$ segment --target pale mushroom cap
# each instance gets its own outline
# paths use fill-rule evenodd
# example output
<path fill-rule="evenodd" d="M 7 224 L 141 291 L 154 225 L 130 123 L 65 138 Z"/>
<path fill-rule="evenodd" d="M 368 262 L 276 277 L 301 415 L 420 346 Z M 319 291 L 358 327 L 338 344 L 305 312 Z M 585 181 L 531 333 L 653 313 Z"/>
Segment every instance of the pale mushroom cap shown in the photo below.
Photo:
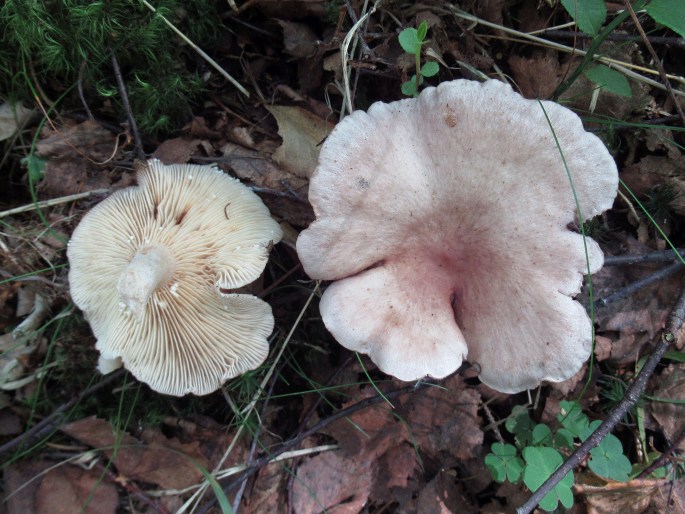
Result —
<path fill-rule="evenodd" d="M 270 306 L 254 296 L 227 291 L 247 285 L 258 278 L 267 262 L 270 245 L 281 240 L 282 231 L 259 198 L 244 185 L 212 166 L 186 165 L 166 165 L 150 160 L 138 174 L 138 186 L 117 191 L 86 214 L 74 232 L 68 247 L 70 290 L 74 303 L 83 310 L 97 339 L 96 347 L 101 352 L 100 369 L 111 372 L 117 359 L 136 377 L 158 392 L 179 396 L 189 393 L 201 395 L 215 391 L 227 380 L 260 365 L 268 354 L 268 338 L 272 331 L 274 322 Z M 142 267 L 131 266 L 148 251 L 155 257 L 146 263 L 169 263 L 170 267 L 158 273 L 153 282 L 158 285 L 149 295 L 141 295 L 135 288 L 146 281 L 138 273 Z"/>
<path fill-rule="evenodd" d="M 542 380 L 562 381 L 576 373 L 591 351 L 593 327 L 583 307 L 571 298 L 580 291 L 584 273 L 598 271 L 604 262 L 597 243 L 568 229 L 578 218 L 573 193 L 551 127 L 556 135 L 573 180 L 583 221 L 611 208 L 619 179 L 614 161 L 599 138 L 585 131 L 577 115 L 553 102 L 525 100 L 504 83 L 457 80 L 424 90 L 418 98 L 372 105 L 368 112 L 355 112 L 337 125 L 323 146 L 308 195 L 318 219 L 298 238 L 297 250 L 305 270 L 314 279 L 337 280 L 324 293 L 320 308 L 325 325 L 344 347 L 369 354 L 380 369 L 403 380 L 415 380 L 427 375 L 441 378 L 456 370 L 466 356 L 480 367 L 482 381 L 499 391 L 514 392 L 535 386 Z"/>

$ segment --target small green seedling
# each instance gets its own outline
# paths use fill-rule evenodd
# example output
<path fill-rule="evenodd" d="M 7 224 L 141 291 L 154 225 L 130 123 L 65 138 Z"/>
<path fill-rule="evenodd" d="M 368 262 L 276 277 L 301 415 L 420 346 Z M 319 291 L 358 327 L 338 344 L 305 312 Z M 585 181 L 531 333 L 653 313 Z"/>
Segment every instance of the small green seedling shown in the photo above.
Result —
<path fill-rule="evenodd" d="M 424 78 L 432 77 L 437 74 L 439 70 L 439 66 L 437 62 L 431 61 L 424 63 L 422 67 L 420 63 L 422 47 L 426 42 L 426 37 L 428 29 L 428 24 L 425 20 L 420 23 L 419 28 L 407 28 L 401 31 L 399 35 L 399 42 L 404 51 L 414 56 L 416 72 L 408 81 L 402 84 L 402 93 L 408 96 L 416 97 L 419 93 L 419 87 L 423 82 Z"/>
<path fill-rule="evenodd" d="M 561 401 L 560 412 L 557 416 L 560 425 L 555 431 L 546 424 L 537 424 L 531 419 L 526 406 L 516 406 L 505 423 L 505 429 L 513 435 L 515 444 L 494 443 L 491 447 L 491 452 L 485 458 L 485 464 L 496 482 L 508 481 L 515 484 L 521 481 L 532 491 L 536 491 L 562 463 L 564 459 L 580 441 L 584 441 L 599 425 L 601 421 L 591 421 L 582 411 L 579 403 L 574 401 Z M 620 440 L 610 433 L 599 445 L 590 452 L 590 458 L 587 465 L 591 472 L 607 479 L 626 482 L 636 471 L 631 468 L 631 463 L 624 454 Z M 560 504 L 567 509 L 573 506 L 573 493 L 574 475 L 570 472 L 540 501 L 540 507 L 547 511 L 554 511 Z"/>

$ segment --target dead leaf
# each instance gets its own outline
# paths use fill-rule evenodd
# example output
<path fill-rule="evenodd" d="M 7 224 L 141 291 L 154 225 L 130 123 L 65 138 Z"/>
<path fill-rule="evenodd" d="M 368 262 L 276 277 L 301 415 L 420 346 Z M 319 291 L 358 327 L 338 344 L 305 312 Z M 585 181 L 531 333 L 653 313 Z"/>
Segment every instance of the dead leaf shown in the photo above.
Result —
<path fill-rule="evenodd" d="M 4 471 L 4 491 L 13 493 L 2 501 L 6 507 L 6 514 L 23 514 L 34 513 L 39 514 L 80 513 L 106 514 L 116 512 L 119 501 L 116 486 L 102 479 L 100 470 L 86 470 L 70 465 L 63 465 L 42 475 L 49 468 L 54 466 L 55 462 L 26 460 L 9 465 Z M 87 506 L 86 501 L 91 492 L 93 496 Z"/>
<path fill-rule="evenodd" d="M 480 405 L 480 396 L 476 390 L 465 387 L 461 376 L 454 375 L 435 387 L 430 388 L 422 394 L 410 395 L 404 400 L 400 414 L 408 425 L 412 435 L 410 440 L 415 442 L 420 449 L 432 458 L 444 465 L 473 458 L 478 454 L 483 441 L 483 433 L 480 427 L 480 421 L 477 413 Z M 449 456 L 448 463 L 443 462 Z"/>
<path fill-rule="evenodd" d="M 611 481 L 607 484 L 600 486 L 578 484 L 573 488 L 584 496 L 589 514 L 613 514 L 617 513 L 626 514 L 641 514 L 646 511 L 655 492 L 663 485 L 662 481 L 642 480 L 636 480 L 625 483 Z"/>
<path fill-rule="evenodd" d="M 150 157 L 158 159 L 165 164 L 184 163 L 188 163 L 198 150 L 200 144 L 200 140 L 196 138 L 180 137 L 167 140 L 160 144 Z"/>
<path fill-rule="evenodd" d="M 298 59 L 306 59 L 310 57 L 317 51 L 319 39 L 315 33 L 305 24 L 280 20 L 276 20 L 283 30 L 284 44 L 285 49 L 288 54 Z"/>
<path fill-rule="evenodd" d="M 546 99 L 550 98 L 552 94 L 559 84 L 561 80 L 562 72 L 556 54 L 551 52 L 536 52 L 530 57 L 524 57 L 516 55 L 510 56 L 508 60 L 509 65 L 516 84 L 520 89 L 522 95 L 527 98 Z"/>
<path fill-rule="evenodd" d="M 279 129 L 278 133 L 284 141 L 271 157 L 288 171 L 299 177 L 309 178 L 317 165 L 321 144 L 332 129 L 332 123 L 329 123 L 301 107 L 279 106 L 266 107 L 277 121 Z"/>
<path fill-rule="evenodd" d="M 299 514 L 310 514 L 324 512 L 339 514 L 357 514 L 368 501 L 374 474 L 377 466 L 375 459 L 369 459 L 365 454 L 358 454 L 354 456 L 347 456 L 340 452 L 330 451 L 318 455 L 305 461 L 297 470 L 297 479 L 293 485 L 293 509 Z"/>
<path fill-rule="evenodd" d="M 33 110 L 25 108 L 20 102 L 13 105 L 7 102 L 0 104 L 0 141 L 8 139 L 14 135 L 24 124 L 30 117 L 33 113 Z"/>
<path fill-rule="evenodd" d="M 206 468 L 207 460 L 198 450 L 199 442 L 184 444 L 164 436 L 160 433 L 153 433 L 151 428 L 144 433 L 147 443 L 126 434 L 118 438 L 114 428 L 104 420 L 90 417 L 63 426 L 61 430 L 76 439 L 96 449 L 103 448 L 103 452 L 110 458 L 114 456 L 114 464 L 119 472 L 128 478 L 156 484 L 165 489 L 182 489 L 198 482 L 203 475 L 193 460 Z"/>
<path fill-rule="evenodd" d="M 286 495 L 286 485 L 288 474 L 281 463 L 265 465 L 259 472 L 255 481 L 255 485 L 251 490 L 248 497 L 244 500 L 242 509 L 239 511 L 248 514 L 258 514 L 262 513 L 277 514 L 282 514 L 287 512 L 287 506 L 283 499 Z"/>
<path fill-rule="evenodd" d="M 38 190 L 42 196 L 50 198 L 65 196 L 91 190 L 109 188 L 113 181 L 112 173 L 100 167 L 100 164 L 118 156 L 117 138 L 110 132 L 94 122 L 87 121 L 55 132 L 37 143 L 37 154 L 47 160 L 44 170 L 44 179 L 39 183 Z"/>
<path fill-rule="evenodd" d="M 260 153 L 228 142 L 222 149 L 224 157 L 217 160 L 229 168 L 235 176 L 264 190 L 260 196 L 269 209 L 276 217 L 289 222 L 293 225 L 303 227 L 308 225 L 314 218 L 313 210 L 307 201 L 308 180 L 294 175 L 278 167 L 269 159 Z"/>
<path fill-rule="evenodd" d="M 679 364 L 671 364 L 659 375 L 656 387 L 650 394 L 650 396 L 662 399 L 667 401 L 653 401 L 649 404 L 652 415 L 659 424 L 668 441 L 672 441 L 680 435 L 685 429 L 685 405 L 667 402 L 670 399 L 681 401 L 685 398 L 685 365 Z M 685 449 L 685 443 L 680 445 L 680 450 Z"/>
<path fill-rule="evenodd" d="M 90 514 L 102 514 L 115 513 L 119 503 L 118 493 L 114 485 L 103 480 L 100 472 L 96 470 L 84 470 L 70 465 L 66 465 L 57 469 L 51 470 L 42 480 L 36 494 L 36 514 L 71 514 L 75 513 Z"/>

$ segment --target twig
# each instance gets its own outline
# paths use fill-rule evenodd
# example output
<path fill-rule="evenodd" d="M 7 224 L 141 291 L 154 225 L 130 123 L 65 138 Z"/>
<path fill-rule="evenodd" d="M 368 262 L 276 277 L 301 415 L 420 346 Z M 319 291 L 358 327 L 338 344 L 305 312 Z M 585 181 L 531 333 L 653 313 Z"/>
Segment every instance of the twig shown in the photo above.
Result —
<path fill-rule="evenodd" d="M 602 307 L 631 295 L 642 288 L 664 279 L 682 269 L 683 264 L 679 261 L 677 261 L 644 278 L 630 284 L 616 291 L 607 297 L 601 298 L 595 301 L 595 307 L 597 308 Z"/>
<path fill-rule="evenodd" d="M 161 14 L 157 12 L 155 7 L 145 0 L 140 0 L 144 5 L 154 13 L 175 33 L 187 44 L 192 48 L 209 64 L 215 69 L 245 96 L 249 98 L 250 94 L 240 83 L 229 74 L 215 61 L 192 41 Z"/>
<path fill-rule="evenodd" d="M 500 25 L 492 23 L 462 11 L 455 7 L 451 6 L 445 8 L 455 16 L 480 25 L 504 32 L 522 39 L 534 44 L 568 53 L 574 55 L 584 56 L 588 53 L 582 50 L 564 45 L 522 32 Z M 641 75 L 629 68 L 636 68 L 645 73 L 659 74 L 657 72 L 603 56 L 599 55 L 594 55 L 593 59 L 606 65 L 616 70 L 629 77 L 647 84 L 659 89 L 665 90 L 666 88 L 662 83 Z M 685 79 L 681 77 L 670 76 L 668 77 L 685 84 Z M 677 91 L 675 93 L 680 96 L 685 96 L 685 92 Z"/>
<path fill-rule="evenodd" d="M 662 63 L 659 57 L 655 51 L 642 27 L 640 22 L 629 0 L 624 0 L 624 4 L 631 17 L 636 28 L 642 39 L 645 46 L 649 52 L 657 68 L 660 77 L 673 102 L 677 112 L 680 117 L 683 127 L 685 127 L 685 115 L 668 78 Z"/>
<path fill-rule="evenodd" d="M 534 34 L 543 34 L 547 36 L 563 39 L 584 39 L 591 40 L 595 37 L 580 32 L 567 30 L 544 29 Z M 650 42 L 654 44 L 661 44 L 675 46 L 685 49 L 685 39 L 679 37 L 647 36 Z M 641 37 L 620 33 L 612 33 L 607 36 L 606 40 L 615 41 L 624 41 L 631 42 L 642 41 Z"/>
<path fill-rule="evenodd" d="M 29 430 L 23 433 L 17 437 L 0 446 L 0 462 L 7 462 L 6 455 L 13 450 L 20 451 L 25 447 L 44 437 L 52 432 L 64 421 L 66 412 L 87 397 L 118 379 L 124 373 L 123 368 L 104 378 L 99 382 L 81 392 L 74 398 L 58 407 L 48 416 L 35 425 Z"/>
<path fill-rule="evenodd" d="M 665 451 L 646 468 L 637 475 L 636 479 L 641 479 L 645 478 L 659 468 L 665 465 L 666 461 L 670 460 L 672 454 L 680 445 L 685 439 L 685 430 L 683 430 L 677 438 L 670 444 L 668 449 Z"/>
<path fill-rule="evenodd" d="M 79 68 L 77 83 L 77 87 L 79 96 L 88 117 L 89 121 L 94 121 L 95 119 L 85 99 L 83 88 L 83 72 L 85 68 L 86 64 L 86 60 L 84 59 L 81 64 Z"/>
<path fill-rule="evenodd" d="M 99 189 L 90 191 L 42 201 L 22 206 L 5 211 L 0 212 L 0 219 L 5 217 L 46 207 L 49 207 L 83 199 L 96 194 L 105 194 L 111 191 L 108 189 Z"/>
<path fill-rule="evenodd" d="M 639 255 L 606 256 L 604 262 L 604 266 L 634 265 L 637 264 L 660 263 L 671 262 L 678 260 L 678 258 L 674 252 L 675 251 L 668 249 L 670 250 L 666 250 Z M 679 249 L 678 252 L 682 257 L 685 257 L 685 249 Z"/>
<path fill-rule="evenodd" d="M 682 326 L 685 319 L 685 288 L 683 288 L 678 299 L 669 316 L 664 332 L 653 354 L 649 357 L 631 385 L 627 390 L 624 397 L 619 404 L 600 425 L 547 480 L 533 494 L 527 501 L 516 510 L 517 514 L 527 514 L 533 511 L 542 499 L 570 472 L 587 457 L 590 451 L 602 441 L 624 417 L 628 411 L 636 405 L 649 378 L 669 346 L 676 341 L 676 335 Z"/>
<path fill-rule="evenodd" d="M 145 160 L 145 156 L 143 148 L 142 141 L 136 122 L 131 109 L 126 88 L 116 56 L 110 45 L 107 45 L 111 55 L 112 66 L 122 102 L 126 111 L 129 124 L 134 141 L 136 157 L 141 160 Z"/>

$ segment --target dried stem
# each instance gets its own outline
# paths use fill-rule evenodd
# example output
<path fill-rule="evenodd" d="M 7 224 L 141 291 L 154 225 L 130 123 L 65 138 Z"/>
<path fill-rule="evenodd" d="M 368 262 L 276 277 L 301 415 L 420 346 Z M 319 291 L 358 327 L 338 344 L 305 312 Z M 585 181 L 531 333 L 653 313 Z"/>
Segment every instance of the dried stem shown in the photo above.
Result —
<path fill-rule="evenodd" d="M 685 114 L 671 85 L 662 63 L 645 32 L 629 0 L 624 0 L 624 4 L 632 19 L 635 26 L 642 39 L 645 46 L 649 52 L 659 73 L 659 75 L 673 102 L 677 112 L 680 117 L 682 125 L 685 127 Z"/>

